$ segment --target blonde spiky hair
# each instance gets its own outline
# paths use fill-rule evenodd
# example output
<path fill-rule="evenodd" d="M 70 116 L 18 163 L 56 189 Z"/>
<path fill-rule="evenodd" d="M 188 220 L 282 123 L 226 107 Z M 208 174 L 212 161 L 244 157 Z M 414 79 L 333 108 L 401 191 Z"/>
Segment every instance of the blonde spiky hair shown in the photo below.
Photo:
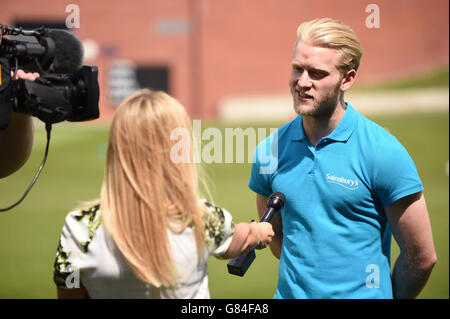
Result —
<path fill-rule="evenodd" d="M 357 70 L 360 64 L 360 60 L 363 53 L 361 44 L 358 38 L 352 29 L 348 26 L 337 20 L 329 18 L 321 18 L 302 23 L 297 30 L 297 40 L 295 46 L 296 47 L 299 42 L 308 43 L 314 46 L 330 48 L 338 50 L 341 55 L 341 64 L 335 67 L 344 72 L 352 69 Z"/>

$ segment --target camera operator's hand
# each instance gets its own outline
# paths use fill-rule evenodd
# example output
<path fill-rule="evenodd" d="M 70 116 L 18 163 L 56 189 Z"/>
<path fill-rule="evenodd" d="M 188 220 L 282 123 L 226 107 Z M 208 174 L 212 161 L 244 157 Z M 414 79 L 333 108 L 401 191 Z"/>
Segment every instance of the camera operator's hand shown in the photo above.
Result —
<path fill-rule="evenodd" d="M 30 115 L 13 112 L 12 111 L 10 125 L 5 129 L 0 131 L 0 178 L 2 178 L 12 174 L 25 164 L 31 153 L 33 144 L 34 130 L 32 119 Z M 21 79 L 33 81 L 39 77 L 39 73 L 27 73 L 22 70 L 18 70 L 13 80 Z M 10 76 L 14 76 L 13 72 Z"/>
<path fill-rule="evenodd" d="M 26 72 L 20 69 L 19 69 L 16 74 L 16 76 L 12 79 L 14 80 L 21 79 L 25 80 L 29 80 L 33 81 L 37 79 L 40 76 L 39 73 L 33 72 L 34 73 L 28 72 Z M 14 72 L 11 72 L 11 76 L 14 76 Z"/>

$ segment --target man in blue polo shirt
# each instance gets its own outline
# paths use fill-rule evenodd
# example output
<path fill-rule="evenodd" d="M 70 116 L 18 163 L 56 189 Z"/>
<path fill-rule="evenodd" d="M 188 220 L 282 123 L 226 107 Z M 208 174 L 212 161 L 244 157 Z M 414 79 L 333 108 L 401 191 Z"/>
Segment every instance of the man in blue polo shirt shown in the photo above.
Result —
<path fill-rule="evenodd" d="M 260 217 L 264 211 L 268 196 L 276 190 L 286 195 L 286 205 L 273 221 L 275 236 L 270 247 L 274 255 L 280 259 L 278 284 L 275 298 L 415 298 L 427 281 L 436 259 L 428 213 L 422 192 L 423 187 L 412 159 L 396 138 L 360 114 L 348 103 L 344 102 L 344 92 L 353 85 L 362 53 L 360 42 L 352 30 L 338 21 L 330 19 L 318 19 L 299 25 L 292 64 L 290 87 L 296 112 L 299 116 L 282 127 L 259 145 L 255 153 L 249 187 L 257 193 L 257 206 Z M 391 275 L 390 267 L 390 250 L 392 233 L 400 247 L 400 253 Z"/>

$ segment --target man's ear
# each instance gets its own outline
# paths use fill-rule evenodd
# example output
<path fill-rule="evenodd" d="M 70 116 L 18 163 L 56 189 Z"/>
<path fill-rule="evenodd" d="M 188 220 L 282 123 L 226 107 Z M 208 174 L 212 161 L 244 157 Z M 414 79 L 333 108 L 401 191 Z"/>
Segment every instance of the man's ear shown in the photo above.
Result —
<path fill-rule="evenodd" d="M 356 70 L 352 69 L 348 71 L 347 71 L 344 76 L 341 83 L 341 87 L 340 87 L 342 91 L 345 91 L 351 88 L 353 85 L 355 81 L 356 74 Z"/>

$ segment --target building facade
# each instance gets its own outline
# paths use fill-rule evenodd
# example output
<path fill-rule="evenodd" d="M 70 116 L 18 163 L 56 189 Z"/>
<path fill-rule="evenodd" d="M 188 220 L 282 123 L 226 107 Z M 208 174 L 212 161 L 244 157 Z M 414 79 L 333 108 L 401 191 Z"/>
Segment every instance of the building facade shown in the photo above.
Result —
<path fill-rule="evenodd" d="M 85 63 L 99 66 L 100 100 L 101 119 L 108 120 L 123 97 L 139 87 L 151 87 L 165 90 L 180 100 L 193 118 L 212 119 L 217 117 L 219 108 L 224 100 L 235 97 L 257 97 L 261 99 L 289 94 L 288 82 L 292 55 L 298 25 L 304 21 L 320 17 L 332 17 L 340 20 L 352 27 L 362 42 L 364 54 L 357 78 L 358 83 L 370 83 L 415 74 L 444 65 L 448 65 L 449 37 L 448 0 L 378 0 L 374 1 L 348 0 L 333 1 L 329 0 L 166 0 L 92 1 L 20 0 L 10 1 L 0 0 L 4 9 L 0 11 L 0 24 L 32 26 L 43 24 L 68 26 L 83 41 L 85 52 Z"/>

